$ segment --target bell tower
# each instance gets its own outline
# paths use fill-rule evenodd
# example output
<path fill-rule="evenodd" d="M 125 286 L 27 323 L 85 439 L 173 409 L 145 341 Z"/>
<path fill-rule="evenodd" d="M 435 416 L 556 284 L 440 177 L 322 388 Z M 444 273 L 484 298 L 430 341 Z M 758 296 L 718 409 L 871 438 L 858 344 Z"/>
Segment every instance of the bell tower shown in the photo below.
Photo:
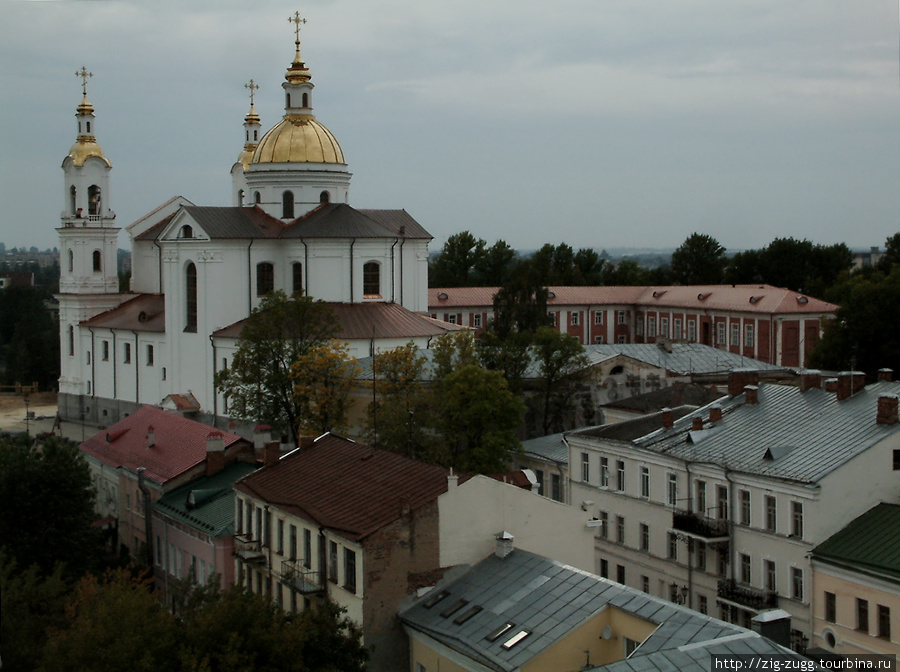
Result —
<path fill-rule="evenodd" d="M 68 417 L 74 417 L 89 404 L 85 398 L 93 396 L 91 361 L 92 344 L 90 330 L 81 326 L 82 322 L 118 306 L 131 295 L 119 293 L 117 254 L 119 229 L 115 224 L 115 213 L 109 208 L 109 177 L 112 167 L 96 140 L 96 121 L 93 107 L 86 94 L 87 80 L 94 75 L 83 68 L 74 74 L 82 79 L 82 99 L 76 110 L 77 132 L 76 140 L 61 164 L 64 174 L 64 202 L 58 230 L 61 268 L 59 301 L 60 313 L 61 374 L 59 379 L 60 405 L 67 407 Z"/>

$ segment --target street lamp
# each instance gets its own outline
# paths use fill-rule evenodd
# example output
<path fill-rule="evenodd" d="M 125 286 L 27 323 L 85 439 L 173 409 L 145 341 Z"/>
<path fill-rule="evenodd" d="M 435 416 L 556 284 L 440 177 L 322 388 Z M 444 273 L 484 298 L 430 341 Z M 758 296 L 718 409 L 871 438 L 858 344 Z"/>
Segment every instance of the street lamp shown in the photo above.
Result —
<path fill-rule="evenodd" d="M 674 581 L 670 586 L 670 591 L 672 602 L 681 605 L 685 604 L 688 592 L 688 588 L 685 584 L 679 587 Z"/>

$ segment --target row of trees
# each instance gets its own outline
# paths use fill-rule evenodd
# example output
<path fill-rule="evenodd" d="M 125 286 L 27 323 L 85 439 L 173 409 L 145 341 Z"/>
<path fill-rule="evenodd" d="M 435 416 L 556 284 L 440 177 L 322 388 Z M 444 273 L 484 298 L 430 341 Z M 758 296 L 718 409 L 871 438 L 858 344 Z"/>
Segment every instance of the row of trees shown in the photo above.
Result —
<path fill-rule="evenodd" d="M 599 253 L 589 247 L 575 250 L 565 243 L 547 244 L 528 257 L 520 257 L 505 241 L 499 240 L 491 246 L 465 231 L 449 237 L 443 249 L 431 260 L 429 282 L 432 287 L 503 286 L 527 276 L 537 285 L 552 286 L 743 284 L 765 283 L 800 291 L 821 297 L 852 264 L 853 256 L 846 244 L 823 245 L 791 238 L 779 238 L 759 250 L 747 250 L 729 257 L 724 247 L 711 235 L 696 233 L 691 235 L 672 253 L 671 264 L 648 269 L 632 258 L 613 263 L 605 252 Z"/>
<path fill-rule="evenodd" d="M 340 609 L 330 602 L 298 615 L 285 614 L 264 597 L 235 586 L 221 591 L 215 578 L 206 586 L 197 586 L 190 577 L 181 580 L 174 614 L 166 610 L 153 590 L 152 572 L 122 563 L 105 552 L 100 531 L 93 526 L 94 493 L 89 468 L 75 444 L 45 436 L 38 445 L 25 438 L 0 438 L 0 563 L 0 637 L 4 667 L 13 670 L 118 672 L 122 670 L 205 672 L 271 671 L 324 672 L 335 670 L 363 671 L 367 657 L 357 626 L 345 618 Z"/>

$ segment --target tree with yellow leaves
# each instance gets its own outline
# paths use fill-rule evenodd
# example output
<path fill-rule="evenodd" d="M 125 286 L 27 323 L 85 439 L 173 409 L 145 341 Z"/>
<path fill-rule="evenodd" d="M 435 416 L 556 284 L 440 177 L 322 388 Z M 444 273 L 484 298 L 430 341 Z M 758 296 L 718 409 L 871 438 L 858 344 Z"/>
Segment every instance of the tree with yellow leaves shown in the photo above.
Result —
<path fill-rule="evenodd" d="M 349 397 L 360 371 L 357 361 L 349 355 L 347 344 L 334 338 L 312 346 L 295 361 L 291 369 L 291 375 L 294 385 L 294 397 L 298 411 L 298 428 L 301 433 L 311 433 L 318 435 L 330 431 L 343 432 L 346 428 L 348 411 L 355 401 Z"/>

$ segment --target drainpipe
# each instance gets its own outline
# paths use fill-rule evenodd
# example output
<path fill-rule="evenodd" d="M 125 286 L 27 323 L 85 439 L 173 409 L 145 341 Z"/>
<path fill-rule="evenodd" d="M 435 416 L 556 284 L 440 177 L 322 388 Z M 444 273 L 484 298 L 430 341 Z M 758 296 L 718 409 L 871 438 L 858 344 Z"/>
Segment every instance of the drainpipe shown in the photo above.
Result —
<path fill-rule="evenodd" d="M 209 339 L 212 350 L 212 362 L 213 384 L 212 388 L 213 410 L 213 427 L 217 427 L 218 412 L 217 409 L 217 394 L 215 382 L 215 377 L 217 373 L 217 357 L 216 348 L 213 339 L 213 335 L 209 334 Z"/>
<path fill-rule="evenodd" d="M 117 389 L 117 349 L 116 345 L 117 345 L 116 337 L 117 333 L 115 330 L 111 330 L 112 334 L 112 352 L 113 374 L 113 398 L 118 400 Z"/>
<path fill-rule="evenodd" d="M 304 266 L 303 270 L 304 280 L 303 294 L 307 295 L 309 294 L 308 289 L 308 282 L 309 254 L 308 247 L 306 243 L 303 239 L 300 239 L 300 243 L 304 246 Z"/>
<path fill-rule="evenodd" d="M 688 556 L 688 608 L 692 609 L 693 589 L 693 552 L 694 542 L 692 537 L 687 536 Z M 685 467 L 687 475 L 688 513 L 693 512 L 693 496 L 691 484 L 690 462 L 685 461 Z"/>
<path fill-rule="evenodd" d="M 90 351 L 91 355 L 91 397 L 96 397 L 95 382 L 96 378 L 95 373 L 95 364 L 96 360 L 95 345 L 95 334 L 92 327 L 88 327 L 91 335 L 91 347 Z"/>
<path fill-rule="evenodd" d="M 162 258 L 162 250 L 159 244 L 158 239 L 154 239 L 153 244 L 157 247 L 158 251 L 158 293 L 163 295 L 163 281 Z M 133 272 L 133 263 L 132 265 L 132 274 Z"/>
<path fill-rule="evenodd" d="M 325 529 L 320 526 L 318 530 L 319 536 L 319 568 L 320 582 L 326 597 L 328 594 L 328 583 L 326 559 L 327 557 Z"/>
<path fill-rule="evenodd" d="M 404 275 L 403 271 L 404 267 L 403 261 L 404 257 L 404 248 L 406 240 L 405 235 L 401 240 L 400 251 L 400 261 L 399 276 L 400 288 L 400 304 L 404 306 L 404 281 L 403 283 Z M 405 230 L 401 233 L 405 234 Z"/>
<path fill-rule="evenodd" d="M 248 282 L 247 286 L 248 290 L 248 314 L 252 312 L 253 306 L 252 276 L 252 268 L 251 249 L 255 239 L 251 239 L 247 249 L 248 249 L 247 265 L 248 271 Z"/>
<path fill-rule="evenodd" d="M 352 238 L 350 246 L 350 303 L 354 303 L 354 254 L 353 254 L 356 238 Z"/>
<path fill-rule="evenodd" d="M 400 239 L 395 239 L 391 247 L 391 301 L 395 302 L 396 289 L 395 286 L 395 248 Z M 402 247 L 401 249 L 401 255 L 402 253 Z"/>
<path fill-rule="evenodd" d="M 137 330 L 131 330 L 135 337 L 135 350 L 133 354 L 133 358 L 135 369 L 135 404 L 140 405 L 139 386 L 139 340 Z"/>
<path fill-rule="evenodd" d="M 151 512 L 150 511 L 150 492 L 145 483 L 144 473 L 145 467 L 138 467 L 138 486 L 143 495 L 146 540 L 145 549 L 145 560 L 148 566 L 152 567 L 153 561 L 153 554 L 152 550 L 153 546 Z"/>

